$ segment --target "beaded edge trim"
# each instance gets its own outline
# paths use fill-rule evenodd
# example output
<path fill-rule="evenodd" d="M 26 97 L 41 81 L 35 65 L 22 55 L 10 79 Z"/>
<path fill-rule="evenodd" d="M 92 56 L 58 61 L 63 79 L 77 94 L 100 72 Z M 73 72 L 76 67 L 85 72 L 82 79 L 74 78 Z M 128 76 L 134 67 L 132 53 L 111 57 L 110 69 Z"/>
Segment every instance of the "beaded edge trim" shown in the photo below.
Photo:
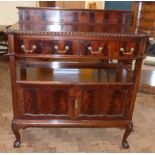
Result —
<path fill-rule="evenodd" d="M 91 37 L 95 36 L 93 37 L 97 36 L 96 37 L 102 36 L 101 37 L 103 36 L 108 37 L 148 37 L 148 34 L 127 34 L 111 33 L 97 33 L 81 32 L 54 32 L 38 31 L 19 31 L 7 30 L 6 33 L 21 34 L 27 34 L 42 35 L 50 35 L 65 36 L 63 35 L 70 36 L 93 36 Z"/>

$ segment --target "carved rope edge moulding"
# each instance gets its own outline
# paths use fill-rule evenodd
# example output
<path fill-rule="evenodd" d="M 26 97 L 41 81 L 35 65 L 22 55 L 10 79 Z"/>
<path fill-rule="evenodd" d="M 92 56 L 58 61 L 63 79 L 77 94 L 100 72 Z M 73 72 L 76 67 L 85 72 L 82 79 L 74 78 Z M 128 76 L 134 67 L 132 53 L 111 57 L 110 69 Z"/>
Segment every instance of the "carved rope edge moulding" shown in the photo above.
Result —
<path fill-rule="evenodd" d="M 46 35 L 44 34 L 49 35 L 56 35 L 60 36 L 64 35 L 62 36 L 66 35 L 69 36 L 67 35 L 72 36 L 95 36 L 99 37 L 99 36 L 114 37 L 138 37 L 136 36 L 141 37 L 148 37 L 147 34 L 135 34 L 137 35 L 132 34 L 128 34 L 112 33 L 97 33 L 81 32 L 55 32 L 39 31 L 13 31 L 11 30 L 9 31 L 9 30 L 5 32 L 7 33 L 22 34 L 29 34 L 42 35 L 42 34 Z"/>

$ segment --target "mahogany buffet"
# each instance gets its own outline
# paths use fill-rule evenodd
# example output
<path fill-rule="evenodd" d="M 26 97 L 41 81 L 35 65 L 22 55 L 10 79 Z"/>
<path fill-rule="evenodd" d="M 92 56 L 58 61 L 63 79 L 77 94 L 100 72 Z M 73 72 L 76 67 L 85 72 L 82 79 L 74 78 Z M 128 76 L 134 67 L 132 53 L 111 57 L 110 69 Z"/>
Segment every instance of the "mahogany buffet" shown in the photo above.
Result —
<path fill-rule="evenodd" d="M 19 21 L 7 30 L 9 45 L 9 55 L 12 90 L 13 110 L 14 115 L 12 123 L 12 129 L 15 135 L 16 139 L 14 143 L 14 147 L 20 147 L 21 141 L 19 130 L 29 127 L 91 127 L 124 128 L 125 132 L 122 139 L 122 145 L 124 149 L 129 147 L 127 139 L 133 128 L 132 118 L 143 59 L 145 56 L 145 48 L 148 37 L 147 33 L 140 32 L 130 25 L 131 12 L 127 11 L 93 10 L 71 9 L 43 8 L 38 8 L 18 7 L 19 13 Z"/>

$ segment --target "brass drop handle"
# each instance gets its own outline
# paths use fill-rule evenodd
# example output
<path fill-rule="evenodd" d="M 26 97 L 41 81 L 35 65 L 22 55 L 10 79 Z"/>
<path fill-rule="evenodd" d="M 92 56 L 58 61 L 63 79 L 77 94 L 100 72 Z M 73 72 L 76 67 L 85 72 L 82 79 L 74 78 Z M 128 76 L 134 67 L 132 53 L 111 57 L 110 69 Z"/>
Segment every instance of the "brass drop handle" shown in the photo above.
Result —
<path fill-rule="evenodd" d="M 88 48 L 88 50 L 93 54 L 98 54 L 102 53 L 103 49 L 103 47 L 99 47 L 99 50 L 96 52 L 95 53 L 90 45 Z"/>
<path fill-rule="evenodd" d="M 121 53 L 125 55 L 129 55 L 133 54 L 133 53 L 135 49 L 133 48 L 130 49 L 130 52 L 125 52 L 125 50 L 122 46 L 120 49 L 120 52 L 123 52 Z"/>
<path fill-rule="evenodd" d="M 32 49 L 27 49 L 26 50 L 25 45 L 21 45 L 21 49 L 26 53 L 32 53 L 37 47 L 38 46 L 34 45 L 33 44 Z"/>
<path fill-rule="evenodd" d="M 56 46 L 55 44 L 54 48 L 57 52 L 57 53 L 61 54 L 65 54 L 69 49 L 69 46 L 65 46 L 65 50 L 64 51 L 60 51 L 57 44 Z"/>

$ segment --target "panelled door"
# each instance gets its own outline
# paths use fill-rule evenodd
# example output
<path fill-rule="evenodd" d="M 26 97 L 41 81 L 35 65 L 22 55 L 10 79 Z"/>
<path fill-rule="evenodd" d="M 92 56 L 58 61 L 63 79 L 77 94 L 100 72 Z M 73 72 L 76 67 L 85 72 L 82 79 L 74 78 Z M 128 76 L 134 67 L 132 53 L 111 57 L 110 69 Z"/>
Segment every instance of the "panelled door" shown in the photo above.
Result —
<path fill-rule="evenodd" d="M 50 84 L 40 83 L 34 83 L 18 82 L 17 85 L 18 109 L 18 113 L 20 117 L 25 118 L 23 117 L 29 118 L 27 117 L 33 118 L 31 117 L 38 118 L 44 118 L 63 119 L 71 119 L 73 116 L 74 96 L 74 94 L 73 85 L 69 84 L 55 83 Z"/>
<path fill-rule="evenodd" d="M 124 84 L 65 84 L 55 83 L 49 84 L 37 83 L 17 82 L 17 86 L 18 108 L 18 113 L 20 117 L 25 118 L 32 117 L 36 118 L 59 119 L 76 119 L 87 120 L 116 119 L 126 119 L 128 115 L 128 111 L 130 103 L 131 87 L 132 87 L 129 83 L 128 85 Z"/>
<path fill-rule="evenodd" d="M 90 84 L 92 85 L 86 84 L 82 84 L 75 88 L 76 95 L 75 100 L 76 105 L 75 108 L 75 118 L 78 119 L 90 119 L 94 119 L 98 120 L 103 119 L 125 119 L 127 116 L 130 103 L 131 86 L 129 85 L 106 84 Z"/>

